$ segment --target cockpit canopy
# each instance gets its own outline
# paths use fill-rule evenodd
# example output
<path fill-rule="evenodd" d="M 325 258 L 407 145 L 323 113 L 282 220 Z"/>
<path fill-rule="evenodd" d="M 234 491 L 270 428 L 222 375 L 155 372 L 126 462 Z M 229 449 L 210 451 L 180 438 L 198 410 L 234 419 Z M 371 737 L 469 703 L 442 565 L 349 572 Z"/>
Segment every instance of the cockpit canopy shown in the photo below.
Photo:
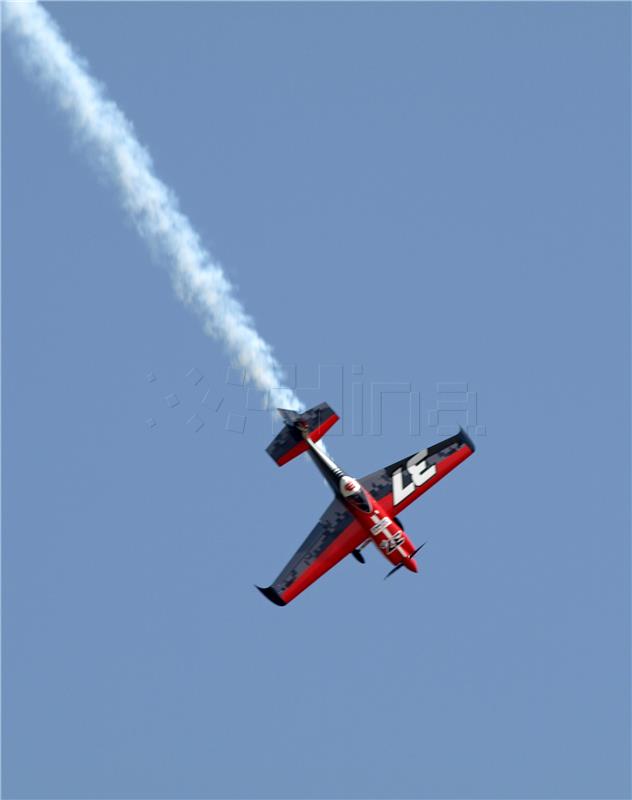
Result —
<path fill-rule="evenodd" d="M 350 495 L 347 499 L 354 505 L 362 511 L 368 513 L 371 509 L 371 505 L 366 492 L 364 489 L 360 489 L 356 494 Z"/>
<path fill-rule="evenodd" d="M 340 487 L 343 497 L 360 510 L 367 513 L 371 510 L 371 504 L 367 493 L 358 481 L 348 476 L 343 476 L 340 481 Z"/>

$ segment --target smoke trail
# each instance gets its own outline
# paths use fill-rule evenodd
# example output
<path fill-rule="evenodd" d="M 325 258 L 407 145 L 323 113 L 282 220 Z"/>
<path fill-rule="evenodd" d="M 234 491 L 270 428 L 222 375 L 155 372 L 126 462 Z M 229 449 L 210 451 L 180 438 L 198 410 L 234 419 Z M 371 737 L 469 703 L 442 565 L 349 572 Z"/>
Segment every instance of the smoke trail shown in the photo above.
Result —
<path fill-rule="evenodd" d="M 88 67 L 76 54 L 48 13 L 34 0 L 2 2 L 4 27 L 15 36 L 23 60 L 39 82 L 50 91 L 58 106 L 66 113 L 83 142 L 118 189 L 124 208 L 149 246 L 169 267 L 176 291 L 182 300 L 193 307 L 203 320 L 205 331 L 223 342 L 231 358 L 238 362 L 255 385 L 268 394 L 272 405 L 301 410 L 304 406 L 290 389 L 281 388 L 284 382 L 281 368 L 267 342 L 257 333 L 221 267 L 204 247 L 188 219 L 180 210 L 176 196 L 156 175 L 149 153 L 136 138 L 132 125 L 115 103 L 108 98 L 103 87 L 90 75 Z"/>

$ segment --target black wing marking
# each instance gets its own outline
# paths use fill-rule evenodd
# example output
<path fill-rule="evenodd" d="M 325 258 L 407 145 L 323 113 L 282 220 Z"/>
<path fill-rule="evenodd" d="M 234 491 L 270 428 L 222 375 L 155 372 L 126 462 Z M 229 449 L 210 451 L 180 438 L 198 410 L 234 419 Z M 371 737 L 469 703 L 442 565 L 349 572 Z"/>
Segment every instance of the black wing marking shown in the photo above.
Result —
<path fill-rule="evenodd" d="M 475 449 L 475 445 L 464 430 L 460 429 L 458 433 L 434 445 L 427 449 L 411 455 L 360 479 L 360 483 L 379 501 L 393 494 L 393 474 L 399 470 L 404 470 L 410 459 L 416 456 L 424 460 L 428 469 L 439 464 L 466 445 L 473 453 Z"/>
<path fill-rule="evenodd" d="M 280 605 L 284 605 L 336 564 L 366 539 L 366 533 L 352 515 L 339 500 L 335 499 L 328 507 L 315 526 L 270 587 L 261 590 L 267 598 Z"/>

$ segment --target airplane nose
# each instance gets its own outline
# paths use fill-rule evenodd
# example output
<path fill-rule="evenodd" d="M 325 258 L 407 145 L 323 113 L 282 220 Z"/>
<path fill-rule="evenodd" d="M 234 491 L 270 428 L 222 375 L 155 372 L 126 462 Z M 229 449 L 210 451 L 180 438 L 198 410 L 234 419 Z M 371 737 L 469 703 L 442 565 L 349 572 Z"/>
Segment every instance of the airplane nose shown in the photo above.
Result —
<path fill-rule="evenodd" d="M 417 573 L 418 571 L 418 567 L 416 562 L 414 558 L 406 558 L 404 561 L 404 566 L 405 564 L 406 568 L 413 572 Z"/>

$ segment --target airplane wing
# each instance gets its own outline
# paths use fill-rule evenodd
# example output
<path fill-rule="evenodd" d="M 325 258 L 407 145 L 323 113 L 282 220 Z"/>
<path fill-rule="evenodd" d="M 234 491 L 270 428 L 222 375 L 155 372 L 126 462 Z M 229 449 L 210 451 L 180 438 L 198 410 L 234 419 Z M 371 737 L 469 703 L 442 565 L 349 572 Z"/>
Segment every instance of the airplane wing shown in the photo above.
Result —
<path fill-rule="evenodd" d="M 459 433 L 441 442 L 360 479 L 360 483 L 378 500 L 390 514 L 398 514 L 475 451 L 475 445 L 464 430 L 460 428 Z"/>
<path fill-rule="evenodd" d="M 257 587 L 269 600 L 278 605 L 285 605 L 366 540 L 367 533 L 340 501 L 336 499 L 328 507 L 309 535 L 270 587 L 263 588 Z"/>

